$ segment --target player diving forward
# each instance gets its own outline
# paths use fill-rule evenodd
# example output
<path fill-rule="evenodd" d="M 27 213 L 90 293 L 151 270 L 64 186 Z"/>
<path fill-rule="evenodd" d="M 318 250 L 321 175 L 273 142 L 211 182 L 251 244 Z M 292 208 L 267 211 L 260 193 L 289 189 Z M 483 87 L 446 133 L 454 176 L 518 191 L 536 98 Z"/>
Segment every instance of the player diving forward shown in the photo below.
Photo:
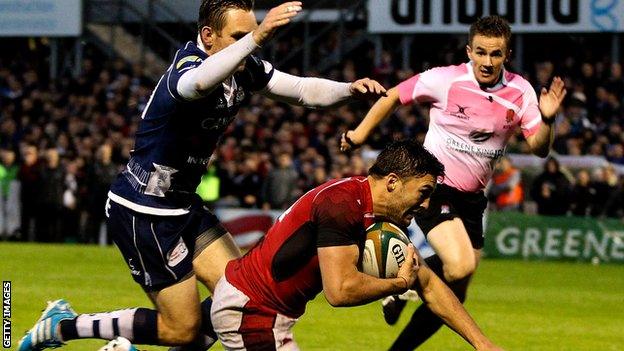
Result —
<path fill-rule="evenodd" d="M 293 338 L 292 327 L 305 310 L 306 304 L 322 290 L 332 306 L 352 306 L 365 304 L 391 294 L 402 293 L 413 285 L 430 309 L 478 350 L 499 350 L 479 329 L 449 288 L 431 271 L 415 252 L 413 245 L 408 245 L 406 261 L 399 270 L 397 278 L 381 279 L 359 272 L 357 268 L 366 236 L 366 229 L 377 220 L 385 219 L 407 227 L 415 214 L 428 207 L 429 198 L 435 187 L 437 178 L 443 176 L 444 166 L 417 141 L 407 140 L 392 143 L 382 151 L 366 177 L 354 177 L 329 181 L 306 193 L 279 217 L 262 241 L 241 258 L 229 262 L 215 289 L 211 313 L 214 328 L 226 350 L 297 350 L 298 346 Z"/>
<path fill-rule="evenodd" d="M 254 92 L 285 102 L 312 107 L 328 107 L 347 102 L 353 97 L 382 96 L 386 91 L 376 82 L 365 78 L 349 84 L 314 78 L 300 78 L 275 70 L 270 64 L 255 57 L 251 54 L 270 39 L 276 29 L 289 23 L 301 10 L 302 2 L 287 2 L 270 10 L 259 26 L 253 11 L 254 0 L 202 0 L 199 11 L 197 42 L 189 42 L 177 52 L 170 67 L 160 79 L 141 116 L 132 154 L 126 168 L 111 186 L 106 207 L 109 234 L 120 250 L 135 280 L 144 290 L 155 305 L 155 309 L 133 308 L 101 313 L 77 315 L 64 299 L 50 303 L 39 320 L 19 343 L 19 351 L 36 350 L 58 346 L 69 340 L 84 338 L 113 339 L 119 335 L 139 344 L 168 345 L 186 345 L 192 343 L 196 349 L 205 349 L 215 341 L 209 317 L 211 299 L 200 303 L 197 285 L 197 279 L 213 292 L 216 283 L 223 274 L 227 261 L 241 255 L 232 238 L 213 214 L 203 207 L 199 198 L 194 192 L 219 139 L 238 112 Z"/>
<path fill-rule="evenodd" d="M 469 281 L 479 262 L 484 242 L 482 220 L 487 203 L 483 190 L 491 178 L 496 161 L 504 154 L 505 146 L 517 127 L 521 128 L 532 153 L 545 158 L 553 141 L 555 116 L 566 93 L 563 82 L 559 77 L 554 79 L 549 89 L 541 89 L 539 104 L 532 85 L 520 76 L 504 70 L 504 64 L 509 56 L 511 30 L 507 21 L 497 15 L 480 19 L 471 26 L 466 49 L 470 62 L 455 66 L 437 67 L 414 76 L 388 91 L 388 96 L 380 99 L 371 109 L 357 128 L 343 136 L 341 148 L 345 150 L 364 142 L 372 130 L 400 105 L 417 103 L 430 105 L 430 121 L 424 144 L 445 166 L 446 176 L 431 197 L 431 203 L 427 211 L 416 216 L 416 220 L 436 254 L 426 260 L 430 267 L 449 284 L 462 302 L 464 300 Z M 411 350 L 426 340 L 442 326 L 442 321 L 425 305 L 421 305 L 414 314 L 410 322 L 393 345 L 393 350 Z M 387 323 L 394 324 L 405 302 L 394 299 L 383 307 Z"/>

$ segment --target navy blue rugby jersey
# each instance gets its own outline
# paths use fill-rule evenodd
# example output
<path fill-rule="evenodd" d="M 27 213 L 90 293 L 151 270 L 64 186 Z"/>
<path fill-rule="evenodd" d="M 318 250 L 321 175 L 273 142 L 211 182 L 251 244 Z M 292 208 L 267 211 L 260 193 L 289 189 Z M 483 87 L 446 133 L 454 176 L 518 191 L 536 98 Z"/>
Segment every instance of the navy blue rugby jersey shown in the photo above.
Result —
<path fill-rule="evenodd" d="M 195 192 L 212 154 L 225 130 L 235 117 L 242 104 L 247 102 L 253 92 L 263 89 L 268 83 L 273 73 L 272 67 L 261 60 L 251 55 L 247 57 L 244 70 L 234 74 L 231 94 L 226 95 L 225 87 L 221 83 L 208 95 L 197 100 L 187 101 L 177 93 L 177 85 L 180 78 L 185 72 L 200 65 L 209 56 L 193 42 L 189 42 L 177 52 L 172 64 L 159 81 L 142 115 L 136 135 L 134 148 L 126 168 L 117 178 L 111 186 L 109 196 L 113 201 L 139 212 L 160 215 L 178 215 L 188 213 L 188 208 L 197 198 Z"/>

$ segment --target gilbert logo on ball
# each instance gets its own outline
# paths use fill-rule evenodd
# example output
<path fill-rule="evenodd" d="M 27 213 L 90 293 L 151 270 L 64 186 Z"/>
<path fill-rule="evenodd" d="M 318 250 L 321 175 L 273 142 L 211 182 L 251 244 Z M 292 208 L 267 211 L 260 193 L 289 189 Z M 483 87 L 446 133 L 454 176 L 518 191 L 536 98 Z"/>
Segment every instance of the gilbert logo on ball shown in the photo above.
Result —
<path fill-rule="evenodd" d="M 397 226 L 388 222 L 377 222 L 366 229 L 366 240 L 362 254 L 361 265 L 362 272 L 380 278 L 393 278 L 397 276 L 399 269 L 406 259 L 406 252 L 407 246 L 410 242 L 406 234 Z"/>

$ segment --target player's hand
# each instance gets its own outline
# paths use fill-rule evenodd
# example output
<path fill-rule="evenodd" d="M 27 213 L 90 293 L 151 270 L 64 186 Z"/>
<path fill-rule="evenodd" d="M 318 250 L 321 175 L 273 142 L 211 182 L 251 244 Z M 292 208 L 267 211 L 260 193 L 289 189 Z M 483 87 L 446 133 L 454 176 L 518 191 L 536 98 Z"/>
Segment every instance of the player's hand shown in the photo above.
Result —
<path fill-rule="evenodd" d="M 358 135 L 355 131 L 349 130 L 341 135 L 340 145 L 340 149 L 343 153 L 357 148 L 361 146 L 365 138 Z"/>
<path fill-rule="evenodd" d="M 404 278 L 407 283 L 406 290 L 411 288 L 414 284 L 417 279 L 418 270 L 419 270 L 418 258 L 415 252 L 414 246 L 410 243 L 407 247 L 406 258 L 403 264 L 399 269 L 397 276 L 399 278 Z"/>
<path fill-rule="evenodd" d="M 260 24 L 257 29 L 253 31 L 253 38 L 258 45 L 261 46 L 265 44 L 273 35 L 276 29 L 291 22 L 291 19 L 297 15 L 302 9 L 302 2 L 298 1 L 294 1 L 290 2 L 287 2 L 273 8 L 267 13 L 265 18 Z"/>
<path fill-rule="evenodd" d="M 546 88 L 542 88 L 540 95 L 539 104 L 539 108 L 542 114 L 543 119 L 551 123 L 553 122 L 557 112 L 566 94 L 565 85 L 563 81 L 560 77 L 555 77 L 552 82 L 548 90 Z"/>
<path fill-rule="evenodd" d="M 351 83 L 350 88 L 351 95 L 357 98 L 364 99 L 377 99 L 381 97 L 386 96 L 386 90 L 381 84 L 374 80 L 367 78 L 363 78 Z"/>

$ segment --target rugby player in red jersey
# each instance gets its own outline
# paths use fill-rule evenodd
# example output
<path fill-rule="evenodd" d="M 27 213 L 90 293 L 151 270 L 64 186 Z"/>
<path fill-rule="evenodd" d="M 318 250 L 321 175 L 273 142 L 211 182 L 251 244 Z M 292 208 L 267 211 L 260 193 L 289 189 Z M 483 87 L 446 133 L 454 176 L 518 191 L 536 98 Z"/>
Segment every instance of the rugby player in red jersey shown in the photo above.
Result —
<path fill-rule="evenodd" d="M 391 294 L 401 293 L 412 287 L 418 291 L 428 307 L 478 350 L 498 350 L 496 346 L 487 339 L 448 287 L 425 264 L 412 245 L 408 246 L 407 259 L 400 269 L 396 278 L 381 279 L 359 272 L 357 268 L 364 243 L 366 228 L 381 219 L 407 226 L 416 213 L 428 207 L 429 199 L 435 188 L 437 178 L 443 176 L 444 166 L 415 140 L 394 142 L 381 152 L 367 177 L 353 177 L 329 181 L 305 194 L 280 216 L 262 241 L 243 257 L 229 262 L 224 276 L 218 282 L 214 292 L 211 316 L 214 328 L 224 347 L 229 350 L 298 350 L 291 331 L 295 322 L 305 311 L 305 305 L 323 290 L 329 303 L 334 306 L 351 306 L 365 304 Z"/>

